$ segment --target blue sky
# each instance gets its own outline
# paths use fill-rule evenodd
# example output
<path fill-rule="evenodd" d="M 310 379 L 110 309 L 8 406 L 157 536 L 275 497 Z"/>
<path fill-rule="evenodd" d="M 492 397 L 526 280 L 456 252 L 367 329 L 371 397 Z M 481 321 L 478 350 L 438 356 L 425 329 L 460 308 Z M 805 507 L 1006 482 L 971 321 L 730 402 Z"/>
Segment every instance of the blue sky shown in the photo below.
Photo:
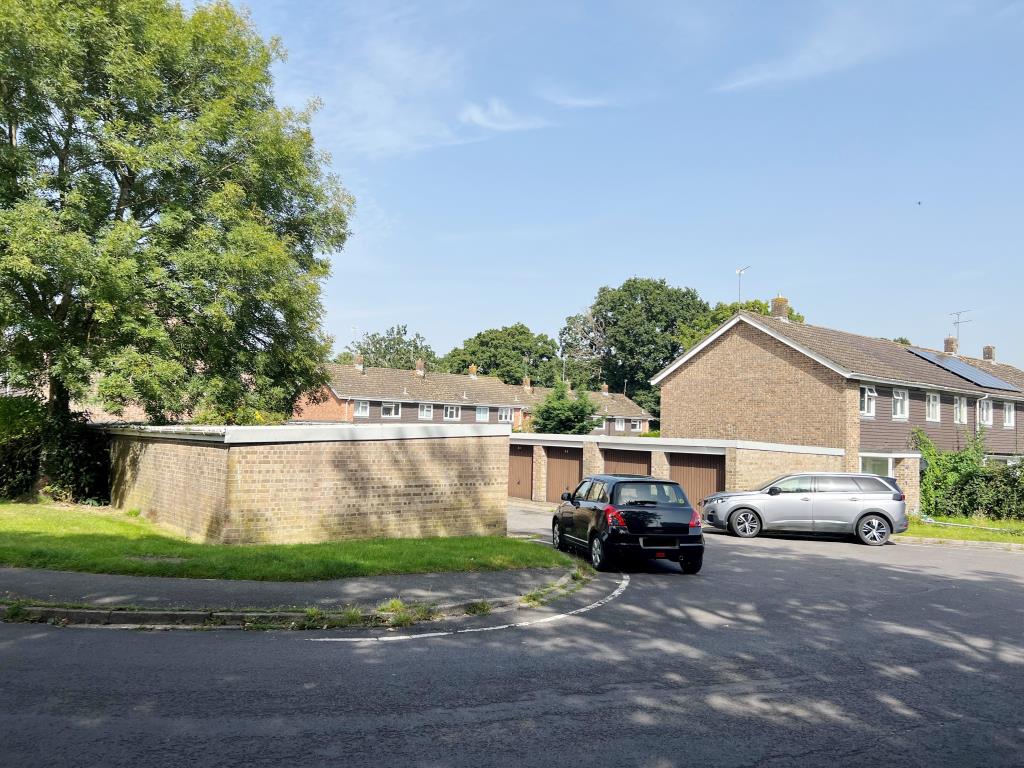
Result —
<path fill-rule="evenodd" d="M 424 334 L 439 354 L 480 330 L 520 321 L 555 337 L 565 317 L 587 307 L 599 287 L 639 274 L 695 288 L 711 302 L 736 298 L 736 267 L 752 265 L 743 282 L 746 298 L 784 294 L 814 323 L 877 336 L 907 335 L 913 342 L 937 347 L 952 329 L 950 311 L 972 309 L 961 335 L 964 352 L 979 355 L 982 344 L 996 344 L 1001 359 L 1024 366 L 1020 305 L 1024 298 L 1024 86 L 1024 2 L 613 2 L 333 2 L 253 0 L 247 5 L 262 34 L 280 36 L 290 56 L 275 72 L 279 102 L 299 107 L 315 96 L 324 101 L 313 130 L 358 205 L 350 243 L 335 257 L 327 288 L 328 328 L 339 350 L 357 334 L 403 323 Z"/>

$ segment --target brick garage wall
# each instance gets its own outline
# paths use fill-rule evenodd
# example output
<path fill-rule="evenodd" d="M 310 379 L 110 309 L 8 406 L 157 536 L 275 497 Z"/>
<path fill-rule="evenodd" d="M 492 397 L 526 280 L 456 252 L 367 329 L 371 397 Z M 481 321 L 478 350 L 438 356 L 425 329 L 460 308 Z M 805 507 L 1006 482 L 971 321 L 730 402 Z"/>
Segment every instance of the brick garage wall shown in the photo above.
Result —
<path fill-rule="evenodd" d="M 218 540 L 227 518 L 227 473 L 229 449 L 223 445 L 200 442 L 162 440 L 119 436 L 111 440 L 112 477 L 111 502 L 114 507 L 128 510 L 139 509 L 146 518 L 193 539 L 202 540 Z"/>
<path fill-rule="evenodd" d="M 726 491 L 749 490 L 760 486 L 776 477 L 784 474 L 802 472 L 844 472 L 844 457 L 835 455 L 757 450 L 736 448 L 727 450 L 726 465 Z"/>
<path fill-rule="evenodd" d="M 842 448 L 856 457 L 859 445 L 859 430 L 854 389 L 852 418 L 849 409 L 851 398 L 849 384 L 836 373 L 746 323 L 740 322 L 661 383 L 661 435 L 668 438 L 729 439 Z"/>
<path fill-rule="evenodd" d="M 308 543 L 368 537 L 414 537 L 471 535 L 505 535 L 509 440 L 507 435 L 380 440 L 350 440 L 236 445 L 114 435 L 111 440 L 114 475 L 113 504 L 119 508 L 139 508 L 147 518 L 196 540 L 229 543 Z"/>

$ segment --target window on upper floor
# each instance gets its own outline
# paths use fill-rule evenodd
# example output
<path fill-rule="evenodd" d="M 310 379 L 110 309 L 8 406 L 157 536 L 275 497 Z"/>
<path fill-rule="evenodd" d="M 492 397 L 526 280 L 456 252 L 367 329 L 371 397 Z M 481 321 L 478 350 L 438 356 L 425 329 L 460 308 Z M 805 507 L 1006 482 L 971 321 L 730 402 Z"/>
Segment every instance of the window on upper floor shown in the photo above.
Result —
<path fill-rule="evenodd" d="M 939 393 L 933 392 L 926 393 L 926 420 L 930 422 L 941 422 L 941 399 Z"/>
<path fill-rule="evenodd" d="M 993 401 L 990 399 L 979 399 L 977 402 L 977 421 L 979 426 L 992 426 L 993 422 Z"/>
<path fill-rule="evenodd" d="M 634 432 L 641 432 L 642 424 L 640 419 L 631 419 L 630 422 L 630 430 Z"/>
<path fill-rule="evenodd" d="M 475 410 L 475 416 L 477 422 L 488 422 L 490 415 L 490 411 L 489 407 L 485 406 L 477 406 Z"/>
<path fill-rule="evenodd" d="M 860 387 L 860 397 L 859 412 L 862 417 L 874 417 L 877 397 L 877 392 L 875 387 L 870 385 L 865 385 Z"/>
<path fill-rule="evenodd" d="M 498 423 L 513 423 L 513 408 L 509 407 L 502 407 L 498 409 Z"/>
<path fill-rule="evenodd" d="M 1015 427 L 1015 404 L 1011 402 L 1004 402 L 1003 407 L 1004 410 L 1003 423 L 1004 428 L 1011 429 Z"/>
<path fill-rule="evenodd" d="M 381 407 L 381 418 L 400 418 L 401 414 L 401 404 L 394 402 L 382 402 Z"/>
<path fill-rule="evenodd" d="M 433 420 L 433 404 L 429 403 L 420 403 L 418 410 L 418 418 L 421 420 Z"/>
<path fill-rule="evenodd" d="M 615 418 L 614 427 L 615 431 L 625 431 L 625 422 L 624 418 Z"/>
<path fill-rule="evenodd" d="M 892 420 L 907 420 L 909 417 L 909 392 L 905 389 L 894 389 L 892 393 Z"/>
<path fill-rule="evenodd" d="M 956 424 L 967 424 L 967 397 L 955 396 L 953 408 L 954 422 Z"/>
<path fill-rule="evenodd" d="M 367 418 L 370 414 L 370 405 L 369 401 L 361 400 L 357 400 L 355 403 L 355 408 L 354 415 L 358 418 Z"/>
<path fill-rule="evenodd" d="M 461 406 L 457 405 L 444 405 L 443 418 L 446 421 L 459 421 L 461 418 Z"/>

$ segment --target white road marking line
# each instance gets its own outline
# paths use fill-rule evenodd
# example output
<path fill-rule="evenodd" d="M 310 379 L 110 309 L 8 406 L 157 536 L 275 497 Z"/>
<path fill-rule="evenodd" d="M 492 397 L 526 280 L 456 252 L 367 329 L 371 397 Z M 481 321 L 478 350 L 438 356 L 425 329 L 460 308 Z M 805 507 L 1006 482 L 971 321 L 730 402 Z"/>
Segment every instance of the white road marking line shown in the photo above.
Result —
<path fill-rule="evenodd" d="M 603 598 L 586 606 L 567 612 L 529 621 L 506 624 L 502 625 L 406 635 L 391 635 L 351 638 L 308 638 L 313 642 L 345 642 L 349 643 L 398 641 L 458 635 L 464 634 L 521 628 L 547 623 L 588 612 L 604 605 L 620 596 L 628 586 L 630 582 L 629 574 L 620 574 L 622 578 L 615 590 Z"/>

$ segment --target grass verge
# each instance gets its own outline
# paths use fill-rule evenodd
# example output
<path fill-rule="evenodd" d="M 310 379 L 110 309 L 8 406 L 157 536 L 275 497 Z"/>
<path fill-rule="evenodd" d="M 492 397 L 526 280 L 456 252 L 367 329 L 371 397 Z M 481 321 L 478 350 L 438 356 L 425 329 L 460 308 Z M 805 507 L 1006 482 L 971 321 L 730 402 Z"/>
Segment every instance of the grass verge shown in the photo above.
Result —
<path fill-rule="evenodd" d="M 195 543 L 166 532 L 137 516 L 104 508 L 36 504 L 0 503 L 0 565 L 115 574 L 200 578 L 281 581 L 308 581 L 347 577 L 417 573 L 487 571 L 514 569 L 568 567 L 573 563 L 568 556 L 537 544 L 503 537 L 465 537 L 418 539 L 373 539 L 298 545 L 224 545 Z"/>
<path fill-rule="evenodd" d="M 937 525 L 921 521 L 919 517 L 911 516 L 907 535 L 932 538 L 967 541 L 980 541 L 1024 544 L 1024 522 L 1009 520 L 996 521 L 977 517 L 933 517 L 936 521 L 961 525 L 978 526 L 971 528 L 965 528 Z M 1001 530 L 981 530 L 981 528 L 1003 529 Z"/>

